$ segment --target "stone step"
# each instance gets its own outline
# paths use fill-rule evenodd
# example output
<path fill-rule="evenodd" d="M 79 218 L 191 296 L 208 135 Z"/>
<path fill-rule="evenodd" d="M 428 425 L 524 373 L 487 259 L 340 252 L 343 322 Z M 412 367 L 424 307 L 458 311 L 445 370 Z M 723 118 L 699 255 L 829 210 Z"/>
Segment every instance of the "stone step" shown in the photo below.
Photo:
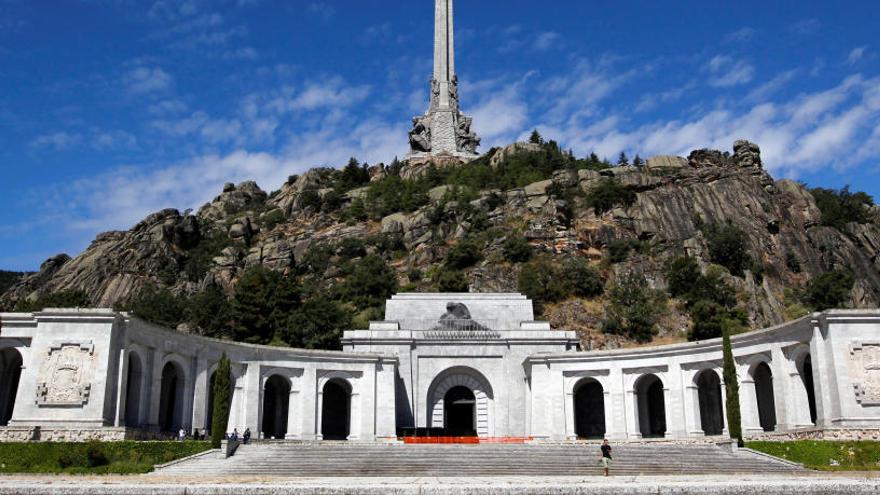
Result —
<path fill-rule="evenodd" d="M 597 459 L 598 449 L 596 445 L 529 445 L 525 444 L 427 445 L 259 443 L 240 447 L 233 457 L 225 459 L 214 456 L 202 456 L 157 470 L 157 474 L 304 476 L 368 477 L 375 476 L 456 476 L 541 475 L 548 476 L 594 475 L 602 473 Z M 623 445 L 614 447 L 613 471 L 617 474 L 639 475 L 767 473 L 794 471 L 799 468 L 790 464 L 746 451 L 731 453 L 714 445 Z"/>

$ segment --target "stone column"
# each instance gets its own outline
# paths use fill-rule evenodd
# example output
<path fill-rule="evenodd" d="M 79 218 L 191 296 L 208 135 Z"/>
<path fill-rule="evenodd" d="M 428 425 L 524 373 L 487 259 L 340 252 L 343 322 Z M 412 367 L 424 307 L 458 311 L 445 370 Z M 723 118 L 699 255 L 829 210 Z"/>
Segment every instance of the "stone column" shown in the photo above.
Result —
<path fill-rule="evenodd" d="M 119 361 L 117 385 L 116 402 L 114 422 L 114 426 L 119 427 L 123 426 L 126 413 L 126 400 L 128 383 L 127 382 L 127 377 L 129 361 L 124 346 L 119 351 Z"/>
<path fill-rule="evenodd" d="M 763 433 L 763 429 L 760 424 L 759 414 L 757 404 L 757 398 L 755 384 L 753 377 L 746 372 L 740 382 L 740 393 L 741 419 L 743 435 Z"/>
<path fill-rule="evenodd" d="M 609 372 L 608 383 L 608 390 L 606 392 L 605 407 L 606 437 L 612 440 L 622 440 L 627 438 L 628 428 L 628 424 L 627 417 L 632 413 L 627 410 L 629 405 L 627 400 L 628 394 L 625 388 L 625 378 L 620 368 L 612 367 Z"/>
<path fill-rule="evenodd" d="M 287 425 L 288 425 L 285 439 L 294 440 L 302 440 L 302 421 L 301 417 L 302 405 L 302 398 L 299 390 L 295 386 L 291 388 L 289 396 Z"/>
<path fill-rule="evenodd" d="M 318 401 L 319 397 L 317 387 L 317 376 L 315 366 L 306 366 L 301 381 L 301 391 L 300 396 L 302 405 L 301 408 L 301 430 L 302 440 L 307 441 L 316 440 L 320 432 L 318 429 L 319 424 L 318 417 L 319 412 Z"/>
<path fill-rule="evenodd" d="M 531 421 L 529 433 L 532 438 L 536 440 L 549 440 L 552 435 L 552 419 L 550 416 L 552 411 L 551 398 L 549 397 L 550 381 L 549 363 L 543 362 L 533 362 L 531 365 L 531 384 L 532 390 L 531 394 L 532 398 L 531 403 L 532 410 L 530 416 Z"/>
<path fill-rule="evenodd" d="M 209 409 L 212 405 L 206 403 L 210 394 L 209 388 L 209 362 L 207 358 L 203 357 L 197 357 L 196 361 L 193 400 L 193 406 L 192 423 L 193 427 L 202 430 L 211 426 L 206 424 Z"/>
<path fill-rule="evenodd" d="M 684 404 L 685 400 L 684 395 L 686 392 L 682 379 L 682 370 L 679 362 L 670 362 L 669 364 L 666 383 L 664 383 L 665 391 L 665 402 L 667 429 L 665 438 L 683 438 L 687 436 L 687 429 L 685 421 L 685 408 Z"/>
<path fill-rule="evenodd" d="M 781 347 L 777 344 L 772 347 L 771 351 L 774 399 L 777 422 L 775 431 L 780 432 L 788 431 L 791 427 L 792 422 L 790 415 L 794 412 L 789 410 L 795 403 L 794 398 L 790 392 L 790 377 L 788 371 L 788 361 Z"/>
<path fill-rule="evenodd" d="M 385 441 L 392 441 L 396 439 L 395 388 L 396 365 L 392 362 L 379 362 L 376 384 L 375 417 L 376 433 L 375 431 L 376 440 Z"/>
<path fill-rule="evenodd" d="M 824 336 L 819 321 L 813 320 L 813 334 L 810 343 L 810 351 L 812 362 L 812 369 L 816 406 L 816 427 L 828 427 L 832 425 L 832 419 L 834 415 L 832 409 L 834 401 L 831 396 L 831 384 L 830 377 L 832 368 L 829 363 L 829 354 L 827 348 L 827 341 Z"/>
<path fill-rule="evenodd" d="M 162 350 L 155 348 L 152 354 L 150 370 L 149 391 L 148 401 L 149 407 L 147 422 L 150 426 L 154 426 L 158 428 L 159 420 L 161 396 L 162 376 Z"/>
<path fill-rule="evenodd" d="M 685 415 L 687 431 L 688 436 L 699 437 L 706 435 L 702 428 L 701 415 L 699 400 L 699 387 L 690 380 L 685 388 Z"/>
<path fill-rule="evenodd" d="M 260 366 L 256 365 L 249 365 L 244 378 L 244 385 L 243 394 L 245 399 L 243 404 L 244 416 L 243 428 L 250 428 L 252 432 L 260 432 L 260 410 L 262 406 L 262 382 L 260 374 Z"/>

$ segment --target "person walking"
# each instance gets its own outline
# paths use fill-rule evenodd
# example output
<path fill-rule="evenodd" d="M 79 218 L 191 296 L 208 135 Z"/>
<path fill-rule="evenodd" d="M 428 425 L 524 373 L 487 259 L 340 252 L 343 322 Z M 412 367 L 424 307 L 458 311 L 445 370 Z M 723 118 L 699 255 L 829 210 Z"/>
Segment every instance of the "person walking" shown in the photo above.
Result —
<path fill-rule="evenodd" d="M 248 444 L 251 436 L 251 432 L 249 428 L 246 428 L 242 436 L 244 444 Z"/>
<path fill-rule="evenodd" d="M 184 429 L 182 428 L 180 428 L 178 434 L 178 440 L 180 441 L 184 441 L 186 438 L 186 433 Z"/>
<path fill-rule="evenodd" d="M 609 470 L 612 459 L 612 448 L 609 444 L 607 439 L 604 439 L 600 447 L 601 451 L 601 456 L 599 461 L 603 468 L 604 472 L 604 476 L 609 476 Z"/>

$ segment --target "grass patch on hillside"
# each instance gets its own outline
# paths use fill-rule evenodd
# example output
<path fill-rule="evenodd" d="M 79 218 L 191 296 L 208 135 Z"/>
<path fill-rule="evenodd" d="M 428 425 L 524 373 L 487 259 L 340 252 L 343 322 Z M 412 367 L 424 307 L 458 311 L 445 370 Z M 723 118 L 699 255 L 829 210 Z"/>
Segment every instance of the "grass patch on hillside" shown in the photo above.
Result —
<path fill-rule="evenodd" d="M 165 463 L 211 449 L 209 443 L 192 441 L 178 442 L 147 442 L 121 441 L 123 442 L 53 443 L 0 443 L 0 473 L 48 473 L 81 474 L 140 474 L 152 471 L 154 465 Z"/>
<path fill-rule="evenodd" d="M 880 442 L 874 441 L 816 441 L 805 440 L 801 441 L 779 442 L 764 441 L 747 442 L 746 447 L 794 462 L 800 463 L 808 468 L 827 471 L 849 471 L 880 470 Z"/>

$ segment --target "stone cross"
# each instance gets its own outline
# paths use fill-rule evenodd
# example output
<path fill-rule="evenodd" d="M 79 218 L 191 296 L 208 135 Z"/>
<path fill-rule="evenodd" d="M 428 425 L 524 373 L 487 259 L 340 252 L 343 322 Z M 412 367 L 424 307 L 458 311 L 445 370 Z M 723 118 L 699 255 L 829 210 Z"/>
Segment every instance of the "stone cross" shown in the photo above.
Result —
<path fill-rule="evenodd" d="M 451 156 L 467 161 L 477 156 L 476 149 L 481 141 L 471 130 L 471 119 L 460 112 L 459 105 L 458 80 L 455 70 L 455 60 L 453 14 L 453 0 L 435 0 L 434 72 L 431 82 L 431 101 L 427 115 L 413 118 L 413 129 L 409 132 L 411 149 L 408 158 L 427 158 L 439 156 Z"/>

